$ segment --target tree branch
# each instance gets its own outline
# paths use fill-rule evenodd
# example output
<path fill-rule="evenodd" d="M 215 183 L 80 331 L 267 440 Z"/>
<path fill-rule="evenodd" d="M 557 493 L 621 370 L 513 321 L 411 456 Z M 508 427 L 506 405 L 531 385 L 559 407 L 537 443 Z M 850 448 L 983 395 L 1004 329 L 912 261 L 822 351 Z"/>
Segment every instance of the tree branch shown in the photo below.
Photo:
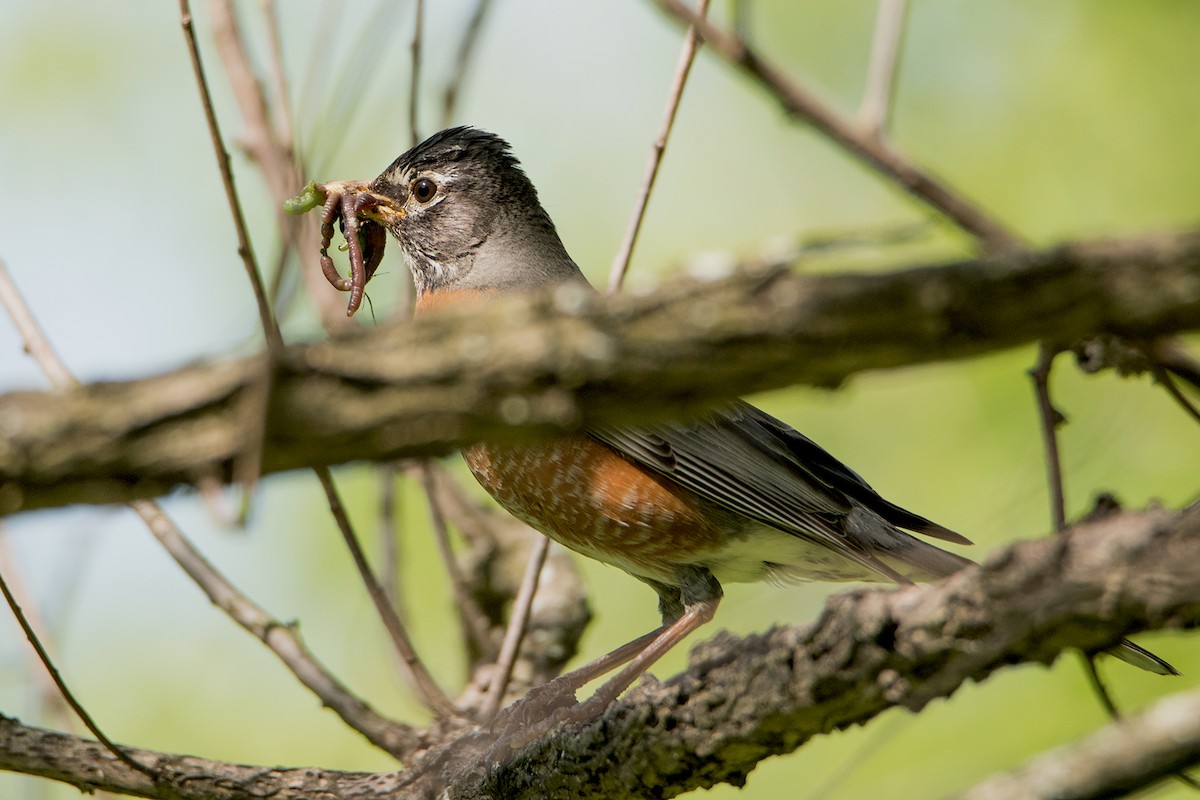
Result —
<path fill-rule="evenodd" d="M 765 757 L 793 751 L 814 735 L 861 724 L 894 705 L 916 711 L 935 698 L 948 696 L 968 680 L 978 681 L 1014 661 L 1050 662 L 1069 645 L 1096 651 L 1143 627 L 1194 627 L 1200 624 L 1200 557 L 1200 505 L 1180 514 L 1157 512 L 1119 515 L 1071 529 L 1070 534 L 1016 545 L 995 555 L 981 568 L 969 568 L 937 584 L 888 590 L 862 590 L 834 596 L 812 626 L 780 628 L 743 638 L 724 633 L 694 650 L 687 671 L 666 683 L 643 685 L 596 722 L 574 733 L 534 742 L 503 766 L 460 779 L 448 796 L 457 800 L 502 796 L 516 800 L 548 797 L 549 775 L 562 796 L 586 800 L 610 797 L 661 798 L 722 782 L 741 785 L 750 771 Z M 645 775 L 661 776 L 661 785 L 642 784 Z M 612 753 L 620 753 L 621 769 L 612 769 Z"/>
<path fill-rule="evenodd" d="M 712 282 L 680 282 L 649 296 L 608 298 L 564 290 L 552 296 L 498 298 L 466 313 L 438 315 L 333 341 L 289 348 L 282 354 L 265 434 L 263 474 L 308 466 L 442 454 L 468 442 L 548 435 L 588 424 L 611 424 L 688 414 L 735 395 L 797 383 L 835 385 L 856 372 L 972 356 L 1045 339 L 1069 342 L 1105 331 L 1137 340 L 1200 328 L 1200 233 L 1096 242 L 872 275 L 799 275 L 782 270 L 750 271 Z M 157 495 L 215 473 L 227 476 L 247 437 L 242 399 L 261 368 L 258 358 L 197 366 L 134 382 L 95 384 L 70 391 L 11 393 L 0 399 L 0 513 L 81 502 L 113 502 Z"/>
<path fill-rule="evenodd" d="M 782 67 L 761 55 L 739 36 L 710 23 L 678 0 L 652 0 L 662 11 L 697 31 L 712 52 L 746 74 L 757 83 L 791 115 L 806 122 L 823 135 L 921 201 L 943 213 L 962 229 L 977 237 L 984 246 L 993 250 L 1019 249 L 1023 246 L 1022 240 L 979 206 L 938 177 L 910 160 L 901 152 L 879 137 L 875 130 L 858 124 L 823 101 L 808 87 L 793 80 Z"/>
<path fill-rule="evenodd" d="M 1077 742 L 1040 755 L 1020 769 L 990 778 L 959 796 L 959 800 L 1006 800 L 1013 797 L 1054 800 L 1090 800 L 1124 795 L 1200 762 L 1200 690 L 1166 698 L 1138 716 L 1111 724 Z"/>
<path fill-rule="evenodd" d="M 740 784 L 762 759 L 794 750 L 816 735 L 862 723 L 894 705 L 916 710 L 971 680 L 980 681 L 1001 668 L 1019 662 L 1050 662 L 1067 647 L 1101 650 L 1122 636 L 1145 629 L 1200 627 L 1200 504 L 1180 513 L 1157 511 L 1114 514 L 1054 537 L 1018 544 L 937 584 L 847 592 L 832 598 L 812 625 L 783 627 L 741 638 L 725 632 L 694 650 L 687 671 L 662 684 L 648 679 L 594 723 L 545 735 L 504 758 L 489 750 L 495 738 L 480 731 L 451 733 L 446 743 L 425 753 L 405 772 L 374 775 L 318 770 L 264 769 L 136 750 L 129 753 L 162 776 L 157 787 L 89 740 L 40 730 L 0 717 L 0 768 L 48 777 L 88 789 L 103 789 L 150 797 L 245 799 L 269 795 L 277 800 L 314 796 L 319 788 L 339 797 L 539 798 L 662 798 L 722 782 Z M 1154 780 L 1161 770 L 1147 767 L 1135 781 L 1116 769 L 1113 786 L 1129 788 Z M 1189 761 L 1168 756 L 1172 770 Z M 645 784 L 646 775 L 660 775 L 662 783 Z M 1195 699 L 1186 694 L 1176 701 L 1184 708 Z"/>

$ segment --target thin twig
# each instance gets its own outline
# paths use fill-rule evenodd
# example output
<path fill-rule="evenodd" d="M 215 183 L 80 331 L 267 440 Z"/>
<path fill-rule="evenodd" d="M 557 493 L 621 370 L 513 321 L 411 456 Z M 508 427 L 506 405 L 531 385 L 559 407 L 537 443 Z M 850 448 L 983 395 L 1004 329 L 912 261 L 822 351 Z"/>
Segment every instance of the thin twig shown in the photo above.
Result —
<path fill-rule="evenodd" d="M 1057 429 L 1065 422 L 1065 418 L 1053 404 L 1050 394 L 1049 381 L 1054 359 L 1063 350 L 1044 341 L 1040 345 L 1036 364 L 1029 374 L 1033 381 L 1039 416 L 1051 503 L 1051 512 L 1055 531 L 1060 534 L 1066 531 L 1065 493 L 1057 434 Z M 1098 673 L 1093 654 L 1081 653 L 1082 665 L 1095 695 L 1113 721 L 1120 719 L 1121 715 L 1114 699 Z M 1177 777 L 1185 782 L 1192 780 L 1181 773 Z"/>
<path fill-rule="evenodd" d="M 471 16 L 468 22 L 458 49 L 455 68 L 443 95 L 441 127 L 448 127 L 453 120 L 462 87 L 465 82 L 469 67 L 482 31 L 487 13 L 491 5 L 491 0 L 477 0 Z"/>
<path fill-rule="evenodd" d="M 1090 653 L 1079 652 L 1085 673 L 1094 692 L 1111 719 L 1115 721 L 1121 718 L 1121 714 L 1107 686 L 1102 679 L 1096 666 L 1095 657 Z"/>
<path fill-rule="evenodd" d="M 244 491 L 240 521 L 244 521 L 254 487 L 261 473 L 266 418 L 275 365 L 283 350 L 283 340 L 272 311 L 250 240 L 228 155 L 213 105 L 196 38 L 189 0 L 179 0 L 182 28 L 214 152 L 237 238 L 239 255 L 252 288 L 260 319 L 260 323 L 267 345 L 267 358 L 256 386 L 247 398 L 247 442 L 235 464 L 235 473 Z"/>
<path fill-rule="evenodd" d="M 417 745 L 417 737 L 411 728 L 383 717 L 373 710 L 361 699 L 355 696 L 326 669 L 307 648 L 296 627 L 273 618 L 230 583 L 195 547 L 157 503 L 150 501 L 134 501 L 129 504 L 168 553 L 216 607 L 241 627 L 264 643 L 303 684 L 318 697 L 322 704 L 336 713 L 348 726 L 362 734 L 371 743 L 404 761 Z"/>
<path fill-rule="evenodd" d="M 1029 373 L 1033 383 L 1038 408 L 1051 504 L 1052 521 L 1056 532 L 1066 529 L 1065 495 L 1057 435 L 1057 430 L 1065 421 L 1065 417 L 1053 406 L 1049 390 L 1049 378 L 1054 358 L 1062 350 L 1044 342 L 1039 347 L 1038 360 Z"/>
<path fill-rule="evenodd" d="M 411 64 L 409 94 L 410 147 L 415 147 L 420 141 L 420 130 L 418 117 L 419 109 L 419 96 L 424 8 L 424 0 L 416 0 L 414 14 L 414 30 L 410 47 L 411 55 Z"/>
<path fill-rule="evenodd" d="M 0 517 L 0 572 L 8 576 L 9 590 L 23 610 L 33 631 L 39 631 L 44 646 L 53 661 L 56 657 L 50 646 L 50 625 L 41 615 L 33 596 L 24 583 L 16 556 L 12 549 L 10 536 L 4 525 L 4 520 Z M 46 716 L 63 717 L 68 727 L 72 727 L 69 722 L 69 709 L 50 675 L 44 670 L 36 652 L 30 652 L 30 666 L 29 673 L 39 688 L 39 713 Z"/>
<path fill-rule="evenodd" d="M 317 474 L 330 499 L 331 509 L 350 546 L 352 554 L 376 604 L 422 699 L 440 714 L 453 713 L 453 708 L 417 659 L 395 612 L 370 574 L 365 559 L 339 502 L 328 469 L 318 469 Z M 220 134 L 203 73 L 186 0 L 180 0 L 193 64 L 204 101 L 205 109 L 230 203 L 235 213 L 244 256 L 250 254 L 248 268 L 254 265 L 247 241 L 226 152 L 221 141 Z M 253 109 L 256 113 L 248 116 L 261 120 L 258 126 L 264 145 L 261 163 L 274 162 L 274 147 L 266 146 L 277 143 L 266 120 L 266 101 L 255 79 L 241 81 L 241 86 L 252 94 L 242 105 L 243 112 Z M 274 354 L 282 349 L 282 339 L 274 319 L 269 314 L 262 318 L 274 364 Z M 240 37 L 236 35 L 231 9 L 226 6 L 228 28 L 233 32 L 236 45 L 243 50 Z M 255 266 L 252 271 L 256 294 L 261 294 L 265 304 L 265 294 Z M 270 387 L 263 387 L 262 408 L 264 417 Z M 275 175 L 286 174 L 286 170 L 273 171 Z"/>
<path fill-rule="evenodd" d="M 285 251 L 290 247 L 302 254 L 315 254 L 320 246 L 317 221 L 286 215 L 282 203 L 294 194 L 303 182 L 302 166 L 297 162 L 295 142 L 272 128 L 270 109 L 272 104 L 256 74 L 230 0 L 214 0 L 210 7 L 212 30 L 217 56 L 223 66 L 244 124 L 240 142 L 243 151 L 260 172 L 271 198 Z M 300 274 L 325 326 L 334 330 L 345 330 L 352 325 L 345 315 L 343 301 L 338 293 L 328 291 L 324 278 L 317 270 L 303 269 Z M 287 254 L 280 254 L 275 275 L 281 280 Z"/>
<path fill-rule="evenodd" d="M 254 255 L 229 160 L 213 105 L 195 35 L 189 0 L 180 0 L 181 24 L 193 69 L 224 190 L 234 224 L 238 243 L 238 252 L 253 290 L 263 332 L 270 352 L 274 354 L 282 350 L 283 342 L 276 325 Z"/>
<path fill-rule="evenodd" d="M 418 463 L 417 470 L 426 498 L 433 527 L 435 541 L 449 579 L 464 631 L 474 646 L 481 661 L 490 662 L 495 660 L 497 650 L 490 634 L 489 622 L 467 585 L 450 545 L 448 525 L 438 499 L 433 473 L 428 461 Z"/>
<path fill-rule="evenodd" d="M 708 22 L 678 0 L 651 0 L 661 9 L 684 24 L 694 26 L 713 52 L 755 79 L 790 113 L 806 121 L 845 150 L 862 160 L 914 196 L 942 213 L 964 230 L 978 238 L 982 245 L 991 250 L 1010 250 L 1024 248 L 1022 239 L 960 193 L 918 166 L 888 144 L 864 133 L 859 126 L 817 98 L 813 92 L 790 79 L 780 67 L 762 57 L 741 38 Z"/>
<path fill-rule="evenodd" d="M 272 125 L 277 141 L 291 148 L 294 139 L 290 109 L 291 107 L 285 68 L 283 62 L 283 50 L 279 27 L 279 18 L 275 0 L 262 0 L 263 17 L 267 35 L 270 86 L 274 97 L 270 107 L 272 111 Z"/>
<path fill-rule="evenodd" d="M 429 673 L 418 657 L 405 629 L 387 598 L 386 594 L 371 571 L 365 555 L 338 495 L 329 470 L 325 467 L 313 467 L 315 472 L 325 492 L 329 506 L 362 580 L 392 641 L 410 681 L 422 702 L 441 717 L 456 717 L 459 713 Z"/>
<path fill-rule="evenodd" d="M 1198 423 L 1200 423 L 1200 411 L 1182 392 L 1168 370 L 1159 365 L 1155 371 L 1156 377 L 1166 390 L 1182 409 Z"/>
<path fill-rule="evenodd" d="M 907 12 L 907 0 L 879 0 L 875 31 L 864 94 L 858 115 L 860 124 L 867 134 L 877 139 L 883 136 L 890 119 Z"/>
<path fill-rule="evenodd" d="M 534 597 L 538 587 L 540 575 L 548 554 L 550 540 L 543 536 L 537 540 L 530 555 L 512 611 L 481 714 L 482 719 L 490 719 L 498 712 L 509 683 L 520 646 L 527 630 Z"/>
<path fill-rule="evenodd" d="M 155 771 L 132 758 L 108 738 L 71 692 L 10 590 L 2 574 L 0 574 L 0 590 L 13 614 L 62 697 L 96 739 L 119 760 L 128 766 L 145 775 L 157 785 L 160 779 Z"/>
<path fill-rule="evenodd" d="M 272 192 L 295 191 L 297 170 L 290 141 L 282 141 L 272 132 L 267 112 L 269 103 L 255 75 L 231 5 L 225 0 L 214 4 L 214 24 L 218 29 L 218 46 L 249 132 L 247 148 L 263 173 Z M 452 708 L 442 694 L 439 708 L 439 691 L 409 646 L 400 656 L 419 696 L 428 701 L 441 714 Z M 394 607 L 384 598 L 383 606 L 387 611 L 380 610 L 385 626 L 392 635 L 394 642 L 409 640 Z M 354 537 L 339 503 L 330 509 L 344 531 Z M 351 555 L 364 568 L 366 563 L 356 539 L 351 538 Z M 318 470 L 318 477 L 326 488 L 327 496 L 335 491 L 327 470 Z M 382 590 L 371 575 L 366 587 L 374 600 Z M 328 330 L 334 330 L 339 326 L 324 312 L 322 318 Z M 367 29 L 368 34 L 382 35 L 378 32 L 388 26 L 374 25 Z M 365 573 L 360 568 L 360 574 L 370 576 L 369 568 Z M 289 179 L 294 184 L 287 190 Z"/>
<path fill-rule="evenodd" d="M 687 31 L 677 64 L 660 127 L 651 149 L 641 187 L 622 242 L 611 266 L 608 287 L 609 291 L 618 291 L 623 283 L 642 223 L 650 196 L 661 164 L 686 82 L 698 47 L 698 38 L 695 26 L 690 26 Z M 698 0 L 697 13 L 701 18 L 706 15 L 710 0 Z"/>
<path fill-rule="evenodd" d="M 407 617 L 401 587 L 399 564 L 401 559 L 399 549 L 400 529 L 397 517 L 397 493 L 396 488 L 399 472 L 395 461 L 379 465 L 380 489 L 379 533 L 380 537 L 382 569 L 381 582 L 390 601 L 402 621 Z"/>
<path fill-rule="evenodd" d="M 56 389 L 66 389 L 80 384 L 59 356 L 51 344 L 15 285 L 4 260 L 0 257 L 0 302 L 4 307 L 22 340 L 25 351 L 32 357 Z"/>
<path fill-rule="evenodd" d="M 336 70 L 337 80 L 327 93 L 323 84 L 313 85 L 309 96 L 327 95 L 328 101 L 312 118 L 325 123 L 310 125 L 306 152 L 309 158 L 307 166 L 316 173 L 322 172 L 348 144 L 356 140 L 353 131 L 363 123 L 374 125 L 376 121 L 369 111 L 372 104 L 365 99 L 367 80 L 381 72 L 380 63 L 381 54 L 394 47 L 400 36 L 403 26 L 402 15 L 407 9 L 407 4 L 400 2 L 377 2 L 373 14 L 348 14 L 342 4 L 326 3 L 322 6 L 333 11 L 317 32 L 317 40 L 310 49 L 324 54 L 330 51 L 331 31 L 347 19 L 360 23 L 353 42 L 349 47 L 349 58 Z M 319 68 L 320 75 L 336 73 L 328 59 Z"/>

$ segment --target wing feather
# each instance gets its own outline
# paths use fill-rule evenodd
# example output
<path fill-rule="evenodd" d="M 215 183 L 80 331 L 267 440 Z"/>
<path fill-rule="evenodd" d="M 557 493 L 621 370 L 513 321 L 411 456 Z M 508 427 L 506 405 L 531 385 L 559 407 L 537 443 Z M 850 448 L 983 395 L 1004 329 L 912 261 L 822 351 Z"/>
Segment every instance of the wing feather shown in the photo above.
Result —
<path fill-rule="evenodd" d="M 849 533 L 844 521 L 856 504 L 863 506 L 890 524 L 958 542 L 967 542 L 963 537 L 883 499 L 861 477 L 799 432 L 751 405 L 740 401 L 689 424 L 662 424 L 631 428 L 600 428 L 590 434 L 640 464 L 671 478 L 691 491 L 725 509 L 810 540 L 887 577 L 904 583 L 908 580 L 877 556 L 871 544 Z M 904 547 L 888 554 L 903 557 Z"/>

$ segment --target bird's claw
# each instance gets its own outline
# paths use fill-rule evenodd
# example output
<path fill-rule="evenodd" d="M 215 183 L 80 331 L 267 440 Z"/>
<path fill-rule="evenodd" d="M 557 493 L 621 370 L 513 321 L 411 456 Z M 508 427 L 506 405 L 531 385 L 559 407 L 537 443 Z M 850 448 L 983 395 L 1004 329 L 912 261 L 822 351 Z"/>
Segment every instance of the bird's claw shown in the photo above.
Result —
<path fill-rule="evenodd" d="M 596 695 L 583 702 L 578 701 L 575 694 L 577 687 L 560 679 L 551 681 L 533 689 L 523 698 L 497 714 L 488 726 L 496 739 L 489 752 L 488 760 L 495 763 L 501 762 L 523 747 L 547 735 L 563 725 L 581 725 L 592 721 L 602 715 L 610 704 L 608 698 Z"/>

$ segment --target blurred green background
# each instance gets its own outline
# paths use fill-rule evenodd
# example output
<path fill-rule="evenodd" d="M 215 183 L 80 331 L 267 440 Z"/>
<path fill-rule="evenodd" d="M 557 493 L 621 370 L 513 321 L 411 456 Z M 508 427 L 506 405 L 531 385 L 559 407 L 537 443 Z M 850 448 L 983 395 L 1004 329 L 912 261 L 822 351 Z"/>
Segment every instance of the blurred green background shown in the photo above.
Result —
<path fill-rule="evenodd" d="M 63 357 L 86 380 L 135 377 L 256 347 L 256 316 L 235 247 L 173 4 L 140 0 L 112 4 L 0 2 L 0 252 Z M 1036 243 L 1184 227 L 1200 220 L 1200 3 L 1026 2 L 914 2 L 900 75 L 893 137 L 899 147 Z M 70 509 L 15 517 L 5 526 L 19 575 L 50 627 L 63 674 L 111 738 L 132 745 L 242 762 L 382 770 L 394 765 L 320 707 L 264 649 L 210 606 L 127 511 Z M 496 3 L 455 122 L 492 129 L 511 141 L 578 262 L 601 285 L 624 228 L 677 55 L 681 33 L 642 3 L 543 2 Z M 1048 506 L 1025 349 L 968 362 L 861 376 L 836 393 L 797 388 L 754 398 L 852 465 L 888 497 L 973 537 L 975 558 L 1010 540 L 1046 534 Z M 878 229 L 929 219 L 929 214 L 806 128 L 791 123 L 743 77 L 700 54 L 633 266 L 632 284 L 646 286 L 702 253 L 750 256 L 800 237 Z M 953 791 L 1105 723 L 1074 658 L 1053 666 L 1014 668 L 913 716 L 895 710 L 862 729 L 824 737 L 753 772 L 744 794 L 721 786 L 706 797 L 931 797 Z M 311 476 L 291 473 L 265 481 L 248 531 L 225 531 L 185 492 L 167 500 L 168 510 L 227 575 L 280 619 L 296 621 L 321 660 L 384 712 L 419 720 Z M 299 120 L 322 179 L 372 177 L 407 146 L 409 5 L 375 42 L 349 36 L 372 6 L 347 4 L 345 30 L 335 35 L 321 3 L 288 1 L 284 34 Z M 1053 378 L 1054 398 L 1071 419 L 1062 436 L 1069 509 L 1076 516 L 1104 489 L 1131 506 L 1196 499 L 1200 429 L 1147 381 L 1081 376 L 1064 358 Z M 756 45 L 841 108 L 853 110 L 861 94 L 876 5 L 858 2 L 749 4 Z M 417 642 L 446 685 L 461 678 L 449 593 L 438 573 L 419 492 L 406 484 L 404 566 Z M 653 594 L 612 568 L 582 563 L 597 617 L 583 644 L 591 658 L 657 624 Z M 832 587 L 731 586 L 715 625 L 746 632 L 811 619 Z M 1130 710 L 1196 683 L 1200 666 L 1195 637 L 1161 633 L 1138 638 L 1180 667 L 1187 677 L 1169 682 L 1116 664 L 1101 664 L 1120 702 Z M 470 2 L 429 3 L 422 130 L 430 133 Z M 42 709 L 25 644 L 11 621 L 0 620 L 0 709 L 34 724 L 62 725 Z M 971 245 L 935 221 L 921 242 L 844 259 L 855 268 L 965 256 Z M 363 533 L 374 538 L 379 483 L 369 468 L 350 466 L 336 472 Z M 7 322 L 0 320 L 0 391 L 45 386 Z M 273 212 L 240 155 L 235 156 L 259 255 L 271 264 Z M 198 5 L 201 39 L 228 137 L 240 129 Z M 405 270 L 393 249 L 371 288 L 377 314 L 387 315 Z M 0 798 L 71 797 L 75 789 L 4 774 Z M 321 336 L 303 298 L 286 321 L 291 341 Z M 355 50 L 378 46 L 363 72 L 342 78 Z M 683 665 L 682 649 L 654 671 L 665 678 Z M 342 110 L 330 100 L 339 80 L 349 87 Z M 1192 797 L 1169 783 L 1155 797 Z"/>

